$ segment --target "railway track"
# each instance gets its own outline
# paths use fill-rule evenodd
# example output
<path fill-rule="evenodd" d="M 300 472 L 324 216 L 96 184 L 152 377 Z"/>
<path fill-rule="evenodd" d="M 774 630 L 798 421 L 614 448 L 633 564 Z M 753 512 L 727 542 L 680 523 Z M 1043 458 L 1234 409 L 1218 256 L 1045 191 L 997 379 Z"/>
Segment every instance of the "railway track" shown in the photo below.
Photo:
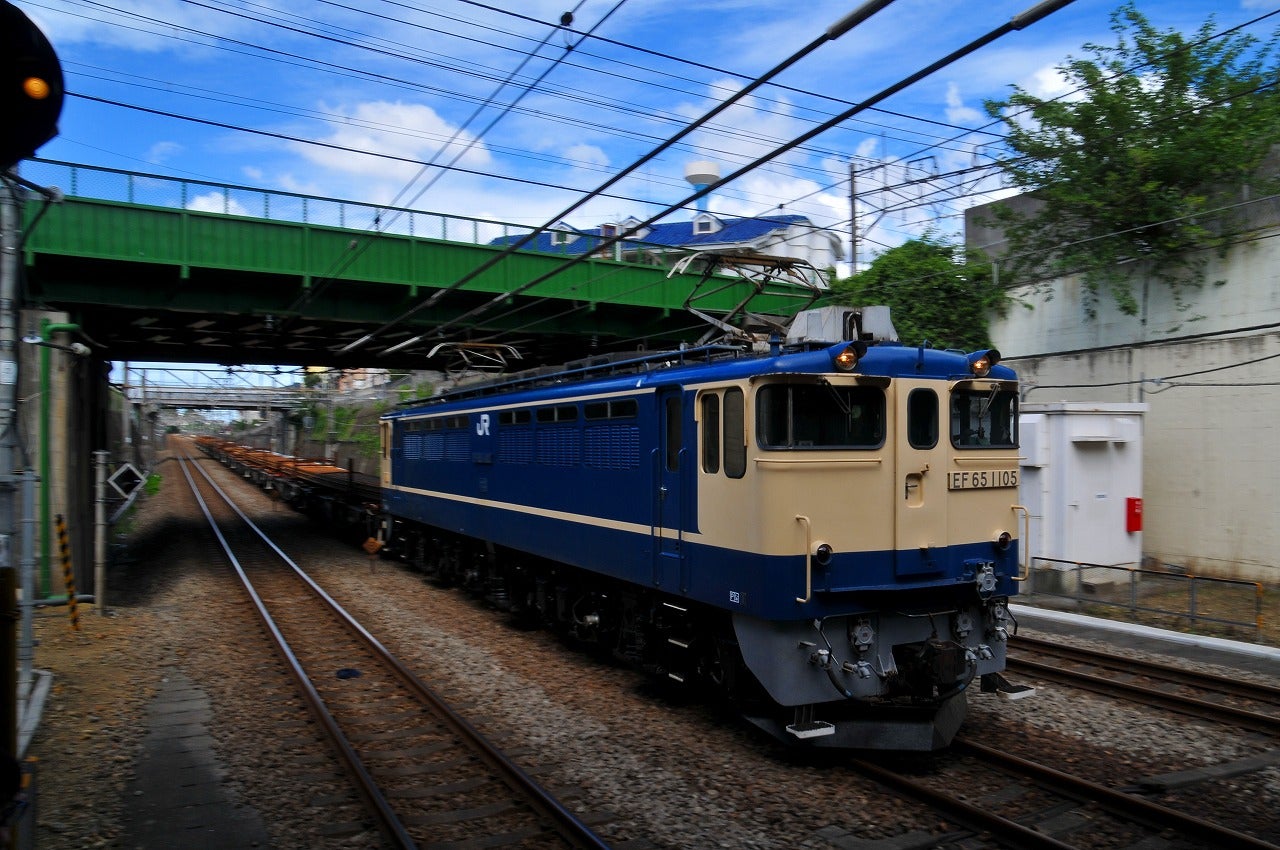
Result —
<path fill-rule="evenodd" d="M 948 759 L 921 775 L 865 760 L 855 760 L 852 769 L 940 811 L 999 846 L 1044 850 L 1103 847 L 1227 848 L 1245 850 L 1277 850 L 1276 845 L 1188 813 L 1004 752 L 960 735 L 953 744 Z M 954 790 L 976 787 L 961 777 L 970 771 L 984 774 L 982 785 L 993 790 L 979 798 Z M 963 835 L 939 836 L 936 846 L 967 846 Z"/>
<path fill-rule="evenodd" d="M 997 767 L 976 743 L 972 752 L 962 742 L 940 766 L 937 777 L 927 777 L 886 769 L 884 763 L 857 764 L 857 772 L 884 784 L 900 797 L 896 805 L 901 811 L 904 799 L 943 813 L 945 822 L 962 825 L 963 837 L 934 835 L 938 847 L 969 846 L 965 841 L 978 841 L 983 846 L 1082 848 L 1122 846 L 1146 846 L 1175 848 L 1244 847 L 1273 848 L 1271 843 L 1193 818 L 1182 821 L 1184 811 L 1202 811 L 1194 802 L 1163 800 L 1167 805 L 1152 804 L 1140 795 L 1156 789 L 1140 787 L 1138 774 L 1115 778 L 1115 783 L 1132 783 L 1124 788 L 1099 785 L 1026 762 Z M 1034 753 L 1030 756 L 1057 765 L 1075 760 Z M 951 792 L 958 787 L 971 788 L 968 798 L 958 798 Z M 971 775 L 948 781 L 942 774 L 950 772 Z M 1116 687 L 1099 687 L 1107 696 L 1116 697 Z M 991 788 L 979 798 L 972 788 Z M 1122 661 L 1129 671 L 1135 666 L 1126 658 Z M 1218 820 L 1234 823 L 1231 813 Z M 1086 749 L 1101 753 L 1100 746 Z M 1112 783 L 1110 776 L 1099 781 Z"/>
<path fill-rule="evenodd" d="M 492 744 L 384 648 L 277 547 L 189 457 L 178 458 L 183 474 L 265 627 L 370 812 L 392 847 L 448 847 L 484 839 L 483 847 L 607 848 L 586 823 Z"/>
<path fill-rule="evenodd" d="M 1121 695 L 1149 706 L 1157 706 L 1185 714 L 1273 736 L 1280 735 L 1280 687 L 1208 674 L 1167 664 L 1120 656 L 1024 636 L 1011 639 L 1007 666 L 1010 671 L 1032 675 L 1109 696 Z"/>

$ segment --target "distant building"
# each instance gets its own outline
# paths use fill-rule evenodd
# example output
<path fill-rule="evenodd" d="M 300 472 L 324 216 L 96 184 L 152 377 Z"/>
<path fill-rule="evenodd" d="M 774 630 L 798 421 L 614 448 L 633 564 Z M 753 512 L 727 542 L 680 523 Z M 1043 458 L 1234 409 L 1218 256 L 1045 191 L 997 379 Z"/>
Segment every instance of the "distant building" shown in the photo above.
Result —
<path fill-rule="evenodd" d="M 539 234 L 523 250 L 574 256 L 595 253 L 605 258 L 668 267 L 692 251 L 732 254 L 758 254 L 802 259 L 821 270 L 835 267 L 842 254 L 842 238 L 832 231 L 818 227 L 803 215 L 781 214 L 749 218 L 724 216 L 700 210 L 691 221 L 656 224 L 641 228 L 624 240 L 602 249 L 602 243 L 637 226 L 641 221 L 633 217 L 587 229 L 578 229 L 563 221 Z M 503 236 L 489 244 L 504 246 L 518 242 L 522 236 Z"/>
<path fill-rule="evenodd" d="M 343 369 L 337 373 L 334 389 L 341 393 L 349 393 L 372 389 L 390 382 L 390 373 L 387 369 L 367 368 Z"/>
<path fill-rule="evenodd" d="M 1223 205 L 1225 211 L 1206 223 L 1232 235 L 1226 252 L 1204 251 L 1204 284 L 1184 287 L 1178 295 L 1152 277 L 1142 262 L 1129 263 L 1138 313 L 1124 314 L 1108 293 L 1092 294 L 1077 274 L 1018 285 L 1008 293 L 1023 306 L 991 318 L 990 337 L 1020 377 L 1024 401 L 1035 403 L 1146 403 L 1142 439 L 1143 493 L 1143 513 L 1142 549 L 1149 563 L 1178 565 L 1193 574 L 1280 582 L 1280 513 L 1275 508 L 1275 494 L 1280 492 L 1280 455 L 1275 446 L 1275 427 L 1280 418 L 1280 383 L 1276 364 L 1280 361 L 1280 199 L 1273 195 L 1251 197 L 1247 187 Z M 990 205 L 966 211 L 967 246 L 984 251 L 997 263 L 1007 248 L 1002 232 L 990 225 Z M 1105 444 L 1090 445 L 1088 434 L 1078 434 L 1076 445 L 1106 463 Z M 1125 504 L 1111 499 L 1108 522 L 1125 523 Z M 1000 202 L 1027 210 L 1035 198 L 1021 196 Z M 1073 511 L 1098 510 L 1096 505 L 1072 505 Z"/>

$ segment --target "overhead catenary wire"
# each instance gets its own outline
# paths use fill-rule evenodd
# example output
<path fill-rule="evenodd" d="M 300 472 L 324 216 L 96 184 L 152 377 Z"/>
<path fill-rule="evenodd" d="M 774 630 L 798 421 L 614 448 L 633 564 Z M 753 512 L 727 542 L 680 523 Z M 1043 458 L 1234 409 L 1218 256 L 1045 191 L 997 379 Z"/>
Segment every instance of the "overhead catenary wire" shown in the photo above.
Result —
<path fill-rule="evenodd" d="M 173 118 L 224 127 L 228 129 L 238 129 L 245 132 L 291 140 L 307 142 L 307 140 L 283 134 L 274 134 L 270 132 L 223 122 L 210 122 L 206 120 L 165 110 L 160 110 L 148 107 L 123 102 L 119 100 L 102 97 L 96 97 L 97 101 L 102 103 Z M 389 84 L 411 85 L 415 88 L 426 90 L 433 90 L 433 87 L 415 83 L 404 80 L 398 81 L 386 75 L 377 75 L 360 72 L 362 76 Z M 229 41 L 271 53 L 280 57 L 293 57 L 301 60 L 305 58 L 299 54 L 290 53 L 231 39 L 220 35 L 219 39 Z M 345 149 L 372 156 L 380 156 L 376 153 L 368 151 L 345 148 L 341 146 L 318 143 L 318 144 L 340 150 Z M 322 63 L 317 60 L 306 60 L 328 68 L 344 68 L 347 66 L 341 66 L 330 63 Z M 503 175 L 489 174 L 482 172 L 469 172 L 484 176 L 491 176 L 501 179 L 515 179 Z M 552 116 L 559 120 L 573 120 L 581 126 L 589 126 L 580 119 L 574 119 Z M 437 89 L 437 93 L 447 96 L 458 96 L 454 92 L 441 89 Z M 616 128 L 600 125 L 597 129 L 612 131 L 616 131 Z M 672 120 L 670 116 L 659 115 L 654 117 L 664 120 Z M 79 95 L 90 99 L 95 99 L 92 95 L 83 94 Z M 403 158 L 402 161 L 418 163 L 410 158 Z M 344 124 L 351 121 L 345 116 L 341 118 Z M 146 19 L 158 24 L 164 23 L 155 19 Z M 354 73 L 359 69 L 348 68 Z M 709 151 L 723 154 L 724 151 Z M 283 59 L 277 58 L 273 61 L 284 61 Z M 101 6 L 102 4 L 93 3 L 91 4 Z M 121 25 L 113 21 L 113 25 Z M 130 13 L 137 17 L 136 13 Z M 812 167 L 806 167 L 816 169 Z"/>
<path fill-rule="evenodd" d="M 893 0 L 870 0 L 838 21 L 816 38 L 769 71 L 709 111 L 594 190 L 553 217 L 530 234 L 514 242 L 505 250 L 447 287 L 438 291 L 389 323 L 343 347 L 339 353 L 349 353 L 413 315 L 435 304 L 447 293 L 455 290 L 530 242 L 543 232 L 636 169 L 640 167 L 749 94 L 829 41 L 835 40 L 891 3 Z M 615 239 L 609 245 L 621 240 Z"/>
<path fill-rule="evenodd" d="M 720 73 L 734 74 L 734 72 L 721 69 L 701 63 L 691 62 L 687 60 L 681 60 L 676 57 L 672 57 L 667 54 L 661 54 L 655 51 L 645 51 L 639 48 L 635 48 L 641 50 L 641 52 L 652 53 L 674 61 L 682 61 L 692 66 L 703 67 L 714 70 Z M 500 12 L 524 19 L 528 16 L 521 16 L 517 13 L 513 13 L 508 10 L 497 9 L 493 7 L 488 7 L 484 4 L 478 3 L 468 4 L 482 8 L 490 8 L 491 10 Z M 1266 14 L 1241 25 L 1241 27 L 1247 26 L 1260 20 L 1266 17 Z M 85 5 L 92 5 L 104 8 L 112 8 L 100 3 L 89 3 Z M 593 40 L 607 42 L 611 40 L 597 36 L 593 36 Z M 407 9 L 414 9 L 414 6 L 407 4 L 391 4 L 402 6 Z M 788 88 L 777 83 L 772 84 L 782 89 Z M 837 183 L 831 186 L 833 189 L 841 184 Z M 790 203 L 794 205 L 798 202 L 793 199 Z M 985 128 L 976 128 L 976 130 L 981 130 L 985 131 Z M 127 10 L 119 10 L 123 13 L 128 13 Z M 813 95 L 816 97 L 824 97 L 824 95 Z M 471 25 L 477 25 L 473 22 L 467 22 Z M 165 22 L 156 21 L 157 25 Z M 339 6 L 342 4 L 332 4 L 331 5 Z M 620 44 L 620 42 L 610 42 Z M 969 132 L 967 129 L 965 132 Z M 809 94 L 814 94 L 810 92 Z"/>
<path fill-rule="evenodd" d="M 917 207 L 924 204 L 929 203 L 929 201 L 921 201 L 917 203 L 910 203 L 905 200 L 899 204 L 892 205 L 892 209 L 902 209 L 910 207 Z"/>
<path fill-rule="evenodd" d="M 213 35 L 194 28 L 143 15 L 128 9 L 119 9 L 95 0 L 78 0 L 84 4 L 168 29 L 189 33 L 202 39 L 213 37 L 217 48 L 231 50 L 223 42 L 248 49 L 244 55 L 311 66 L 332 72 L 391 85 L 400 85 L 454 99 L 469 97 L 449 87 L 430 86 L 419 82 L 371 72 L 359 67 L 328 62 L 300 53 L 288 51 L 222 35 Z M 498 72 L 490 68 L 466 69 L 419 58 L 402 51 L 394 51 L 324 33 L 314 32 L 275 21 L 264 20 L 234 11 L 187 0 L 188 4 L 213 10 L 276 27 L 301 35 L 321 38 L 330 42 L 377 53 L 393 58 L 422 63 L 455 73 L 496 81 L 501 78 Z M 620 104 L 599 97 L 594 93 L 546 89 L 547 93 L 558 97 L 579 100 L 595 108 L 620 109 L 626 114 L 640 115 L 654 121 L 669 122 L 674 120 L 672 116 L 636 105 Z M 758 137 L 731 128 L 709 125 L 715 132 L 743 139 L 754 139 Z M 597 129 L 614 133 L 620 132 L 617 126 L 605 123 L 597 125 Z M 550 115 L 556 121 L 574 121 L 585 127 L 590 125 L 563 115 Z M 177 38 L 169 33 L 143 29 L 148 33 Z M 125 26 L 113 18 L 103 22 L 118 27 Z M 813 155 L 830 156 L 833 152 L 813 151 Z M 193 43 L 207 44 L 203 39 Z"/>
<path fill-rule="evenodd" d="M 1178 47 L 1174 53 L 1242 31 L 1280 14 L 1280 10 L 1265 12 L 1239 24 L 1215 32 L 1203 39 Z M 1218 101 L 1197 103 L 1181 112 L 1164 116 L 1163 121 L 1173 121 L 1188 113 L 1238 97 L 1276 87 L 1277 83 L 1272 79 L 1245 90 L 1234 92 Z M 967 173 L 973 170 L 995 168 L 1004 169 L 1014 159 L 995 159 L 990 163 L 940 175 L 934 175 L 926 182 Z M 880 216 L 905 209 L 929 205 L 938 202 L 933 200 L 904 200 L 900 203 L 883 207 L 879 210 Z M 986 132 L 988 128 L 1000 124 L 1001 120 L 997 119 L 946 140 L 941 143 L 954 142 L 971 133 Z M 938 148 L 939 144 L 931 144 L 898 157 L 895 161 L 900 165 L 907 160 Z M 842 178 L 834 182 L 818 188 L 802 198 L 841 188 L 853 178 Z M 853 177 L 864 175 L 889 166 L 888 162 L 878 162 L 862 170 L 853 172 Z M 1054 97 L 1050 101 L 1068 100 L 1089 88 L 1082 86 Z M 1102 81 L 1113 79 L 1123 73 L 1132 73 L 1141 69 L 1147 63 L 1139 63 L 1105 77 Z M 883 193 L 910 183 L 910 181 L 882 188 L 877 191 Z M 961 195 L 957 200 L 983 194 L 988 194 L 990 190 Z M 948 186 L 933 191 L 940 193 L 948 191 Z M 850 222 L 845 221 L 832 226 L 839 227 Z M 1028 107 L 1019 114 L 1030 112 Z M 974 185 L 981 181 L 975 180 Z"/>
<path fill-rule="evenodd" d="M 528 53 L 521 62 L 465 120 L 431 158 L 392 200 L 389 205 L 395 207 L 410 187 L 422 177 L 484 111 L 550 40 L 556 31 L 572 22 L 574 14 L 586 0 L 580 0 L 573 10 L 564 14 L 558 25 L 550 30 L 535 50 Z M 528 94 L 560 64 L 558 59 L 548 65 L 534 81 L 524 86 L 516 98 L 501 109 L 483 129 L 457 151 L 444 168 L 440 169 L 407 203 L 412 205 L 427 191 L 481 139 Z M 366 238 L 355 250 L 344 252 L 332 269 L 295 299 L 289 310 L 297 310 L 316 297 L 331 282 L 367 251 L 372 241 Z M 385 224 L 377 217 L 372 225 L 375 232 L 391 226 L 401 213 L 396 211 Z M 602 26 L 627 0 L 619 0 L 608 13 L 598 20 L 593 28 Z M 565 49 L 560 58 L 567 55 L 574 48 L 570 46 Z"/>
<path fill-rule="evenodd" d="M 676 204 L 642 222 L 637 223 L 597 245 L 597 250 L 604 250 L 618 243 L 672 211 L 688 204 L 748 172 L 762 162 L 775 158 L 833 127 L 860 111 L 887 98 L 948 65 L 1011 32 L 1023 29 L 1055 11 L 1070 4 L 1074 0 L 1045 0 L 922 69 L 885 88 L 862 103 L 849 109 L 756 160 L 696 191 Z M 372 333 L 368 334 L 338 350 L 339 354 L 348 353 L 420 311 L 434 305 L 446 293 L 454 290 L 533 238 L 531 235 L 445 289 L 440 290 Z M 588 255 L 581 255 L 563 263 L 555 269 L 494 298 L 436 328 L 437 334 L 545 281 L 586 260 Z M 826 39 L 817 39 L 778 69 L 790 65 L 822 44 Z M 403 348 L 422 340 L 420 335 L 388 349 L 384 353 Z"/>
<path fill-rule="evenodd" d="M 926 201 L 922 201 L 922 202 L 911 204 L 904 205 L 898 208 L 904 208 L 907 206 L 919 206 L 930 202 Z"/>
<path fill-rule="evenodd" d="M 1001 166 L 999 162 L 952 171 L 952 176 L 972 174 L 979 171 L 978 177 L 970 181 L 973 186 L 985 178 L 982 173 Z M 1215 209 L 1198 211 L 1198 216 L 1222 214 L 1246 205 L 1273 199 L 1273 195 L 1265 198 L 1257 198 L 1237 204 L 1231 204 L 1219 207 Z M 1126 230 L 1093 236 L 1084 241 L 1091 241 L 1118 236 L 1126 232 L 1131 232 L 1170 223 L 1178 219 L 1165 222 L 1151 222 L 1142 224 Z M 887 211 L 898 211 L 933 204 L 936 200 L 906 201 L 885 209 Z M 1234 92 L 1226 98 L 1238 96 L 1243 93 L 1251 93 L 1263 90 L 1276 84 L 1272 80 L 1252 87 L 1244 92 Z M 1227 33 L 1252 23 L 1260 21 L 1276 13 L 1272 12 L 1258 17 L 1251 21 L 1226 31 L 1213 34 L 1212 38 L 1221 37 Z M 940 175 L 933 175 L 928 178 L 904 181 L 900 186 L 906 186 L 918 182 L 924 182 L 935 179 Z M 1178 114 L 1165 115 L 1161 120 L 1168 121 L 1177 120 Z M 508 316 L 519 311 L 524 308 L 517 308 L 504 312 L 502 316 Z M 1080 244 L 1079 241 L 1067 244 Z M 581 308 L 572 308 L 569 312 Z M 881 247 L 890 247 L 882 244 Z M 947 191 L 943 189 L 938 192 Z"/>
<path fill-rule="evenodd" d="M 794 205 L 798 201 L 794 200 L 789 203 L 792 203 Z M 414 8 L 412 7 L 406 6 L 406 8 Z M 339 4 L 331 4 L 334 5 L 341 5 Z M 102 5 L 100 4 L 93 4 L 96 5 Z M 727 73 L 733 73 L 731 72 L 724 72 Z M 710 67 L 709 65 L 708 67 Z M 811 192 L 810 194 L 812 194 Z"/>

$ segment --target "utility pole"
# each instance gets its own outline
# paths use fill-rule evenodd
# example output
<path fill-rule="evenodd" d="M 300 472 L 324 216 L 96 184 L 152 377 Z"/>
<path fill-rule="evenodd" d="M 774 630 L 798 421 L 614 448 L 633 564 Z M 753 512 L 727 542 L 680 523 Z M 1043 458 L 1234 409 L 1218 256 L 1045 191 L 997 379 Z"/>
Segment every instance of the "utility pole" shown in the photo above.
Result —
<path fill-rule="evenodd" d="M 851 216 L 850 221 L 851 269 L 851 276 L 857 274 L 858 248 L 858 231 L 856 201 L 856 162 L 851 158 L 849 167 L 850 181 L 849 199 Z"/>
<path fill-rule="evenodd" d="M 21 456 L 17 442 L 17 393 L 18 371 L 16 344 L 18 273 L 20 233 L 19 226 L 19 203 L 15 186 L 6 167 L 0 183 L 0 614 L 2 661 L 0 676 L 0 748 L 12 755 L 17 754 L 18 701 L 17 662 L 17 571 L 15 567 L 17 503 L 15 497 L 15 465 Z"/>

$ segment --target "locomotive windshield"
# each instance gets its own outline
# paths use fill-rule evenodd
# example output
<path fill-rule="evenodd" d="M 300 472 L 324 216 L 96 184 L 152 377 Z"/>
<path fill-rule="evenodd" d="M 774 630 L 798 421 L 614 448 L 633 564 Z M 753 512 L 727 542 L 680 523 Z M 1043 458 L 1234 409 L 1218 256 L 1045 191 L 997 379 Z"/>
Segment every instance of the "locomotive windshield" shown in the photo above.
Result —
<path fill-rule="evenodd" d="M 813 383 L 768 384 L 760 389 L 757 398 L 757 421 L 760 445 L 764 448 L 779 449 L 840 448 L 877 448 L 883 444 L 885 435 L 885 396 L 880 388 L 860 386 L 837 386 Z"/>
<path fill-rule="evenodd" d="M 1018 441 L 1017 426 L 1018 420 L 1016 391 L 994 388 L 986 391 L 956 389 L 951 395 L 951 441 L 956 448 L 972 448 L 987 447 L 1016 448 Z"/>

